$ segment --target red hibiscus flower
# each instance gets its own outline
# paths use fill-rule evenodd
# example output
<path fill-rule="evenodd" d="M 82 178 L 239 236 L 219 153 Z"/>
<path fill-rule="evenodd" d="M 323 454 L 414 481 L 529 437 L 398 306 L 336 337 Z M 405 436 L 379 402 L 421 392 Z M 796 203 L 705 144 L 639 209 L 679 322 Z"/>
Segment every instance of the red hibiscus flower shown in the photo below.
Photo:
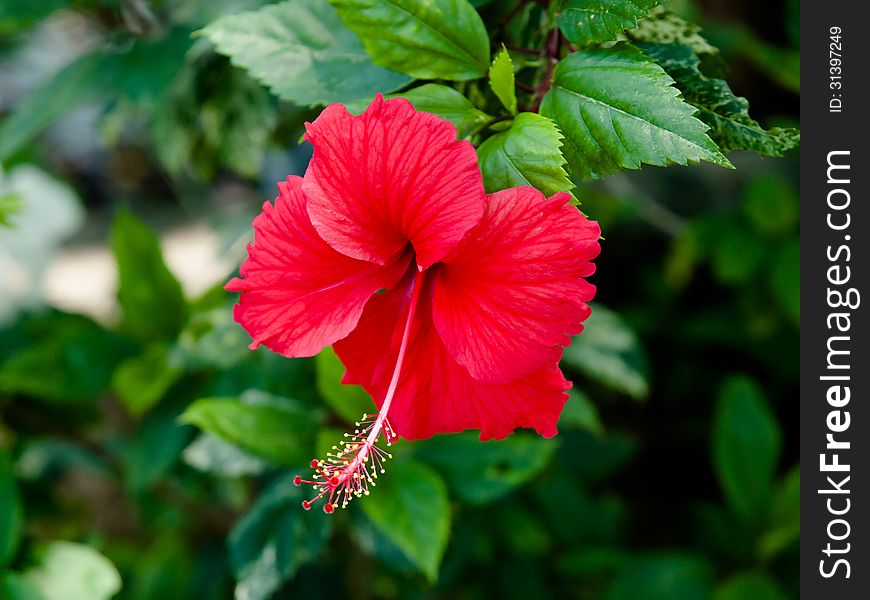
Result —
<path fill-rule="evenodd" d="M 457 141 L 454 125 L 431 114 L 416 112 L 407 100 L 377 97 L 361 116 L 351 116 L 341 104 L 330 105 L 307 129 L 306 138 L 315 149 L 304 178 L 292 177 L 278 184 L 280 195 L 254 221 L 255 239 L 237 277 L 226 288 L 241 294 L 233 316 L 253 336 L 252 349 L 261 344 L 288 357 L 312 356 L 331 344 L 346 367 L 344 382 L 362 384 L 380 409 L 377 415 L 364 415 L 358 430 L 324 461 L 311 461 L 316 473 L 310 482 L 318 493 L 314 500 L 326 497 L 326 513 L 367 491 L 388 453 L 376 445 L 379 437 L 417 439 L 469 429 L 478 429 L 482 440 L 505 437 L 518 427 L 531 427 L 546 438 L 553 435 L 570 386 L 557 366 L 564 346 L 581 330 L 596 288 L 584 279 L 594 272 L 593 258 L 599 253 L 600 228 L 569 204 L 570 195 L 561 193 L 548 198 L 532 187 L 519 187 L 485 195 L 475 152 L 469 141 Z"/>

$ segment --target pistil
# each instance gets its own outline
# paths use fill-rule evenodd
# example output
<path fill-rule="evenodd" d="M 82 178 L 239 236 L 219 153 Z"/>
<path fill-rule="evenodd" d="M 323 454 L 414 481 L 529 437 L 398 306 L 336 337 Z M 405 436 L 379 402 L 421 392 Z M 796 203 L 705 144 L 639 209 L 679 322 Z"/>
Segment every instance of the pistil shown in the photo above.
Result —
<path fill-rule="evenodd" d="M 415 274 L 408 312 L 397 358 L 385 398 L 377 414 L 364 414 L 352 433 L 345 433 L 345 438 L 328 453 L 325 459 L 312 460 L 310 464 L 315 473 L 309 481 L 297 475 L 294 480 L 295 485 L 311 484 L 317 493 L 313 498 L 302 502 L 303 509 L 309 510 L 314 503 L 325 498 L 324 512 L 331 514 L 337 508 L 345 508 L 353 498 L 369 494 L 379 474 L 385 473 L 384 464 L 392 455 L 377 444 L 382 436 L 388 448 L 396 436 L 388 420 L 388 413 L 397 389 L 409 341 L 414 318 L 425 277 L 425 270 Z"/>

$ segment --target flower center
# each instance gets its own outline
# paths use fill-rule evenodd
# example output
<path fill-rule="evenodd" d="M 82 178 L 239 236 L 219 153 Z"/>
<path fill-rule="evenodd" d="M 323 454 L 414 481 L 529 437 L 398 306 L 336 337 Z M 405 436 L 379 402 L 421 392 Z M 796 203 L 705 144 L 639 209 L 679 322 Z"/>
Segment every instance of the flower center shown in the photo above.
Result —
<path fill-rule="evenodd" d="M 344 508 L 355 497 L 369 494 L 369 488 L 374 486 L 379 472 L 384 473 L 384 462 L 393 456 L 377 444 L 383 434 L 388 447 L 396 436 L 387 419 L 389 409 L 396 392 L 410 337 L 411 329 L 425 278 L 426 271 L 420 271 L 415 274 L 410 302 L 398 355 L 387 392 L 380 409 L 376 415 L 364 414 L 361 420 L 355 423 L 356 428 L 353 434 L 345 433 L 345 439 L 335 446 L 325 459 L 311 461 L 310 466 L 316 471 L 311 480 L 306 480 L 297 474 L 294 480 L 296 487 L 305 484 L 312 485 L 317 493 L 312 499 L 303 501 L 302 506 L 308 511 L 317 500 L 326 498 L 323 511 L 329 514 L 339 507 Z"/>

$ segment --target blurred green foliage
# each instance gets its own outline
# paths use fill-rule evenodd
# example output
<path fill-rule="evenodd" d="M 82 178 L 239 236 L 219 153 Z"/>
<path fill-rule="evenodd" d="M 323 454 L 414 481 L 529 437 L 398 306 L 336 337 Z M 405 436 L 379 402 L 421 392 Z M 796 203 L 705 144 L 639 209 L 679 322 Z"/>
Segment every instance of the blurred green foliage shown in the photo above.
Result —
<path fill-rule="evenodd" d="M 277 4 L 252 0 L 87 0 L 39 2 L 11 0 L 0 7 L 0 58 L 14 67 L 44 27 L 72 27 L 87 39 L 27 90 L 0 105 L 0 160 L 8 171 L 33 162 L 75 186 L 118 268 L 117 315 L 97 319 L 44 306 L 18 312 L 0 327 L 0 599 L 69 600 L 195 598 L 550 598 L 774 600 L 798 596 L 799 474 L 795 436 L 800 303 L 797 172 L 793 152 L 777 162 L 738 152 L 727 157 L 737 168 L 652 169 L 586 182 L 614 170 L 706 158 L 724 164 L 719 149 L 746 148 L 775 156 L 796 145 L 796 108 L 753 114 L 726 82 L 724 63 L 732 63 L 753 102 L 771 90 L 795 106 L 798 13 L 789 1 L 781 39 L 763 39 L 748 26 L 712 17 L 687 1 L 672 8 L 708 26 L 704 32 L 672 13 L 650 12 L 660 2 L 600 3 L 624 8 L 593 27 L 578 2 L 520 3 L 454 0 L 427 4 L 405 28 L 400 3 L 298 0 Z M 332 516 L 302 510 L 293 478 L 373 405 L 360 387 L 339 385 L 343 367 L 329 348 L 313 359 L 287 359 L 257 348 L 231 319 L 231 299 L 219 286 L 192 298 L 166 263 L 154 225 L 206 216 L 216 231 L 245 231 L 263 198 L 274 195 L 274 181 L 304 169 L 307 149 L 296 142 L 320 103 L 345 99 L 358 112 L 372 93 L 398 91 L 421 109 L 442 115 L 477 144 L 488 190 L 530 182 L 549 193 L 572 190 L 585 213 L 602 224 L 605 237 L 593 281 L 600 289 L 585 330 L 565 352 L 562 367 L 575 384 L 553 441 L 521 431 L 503 441 L 480 443 L 473 432 L 392 445 L 393 458 L 371 496 Z M 615 106 L 639 92 L 672 90 L 663 73 L 674 78 L 684 98 L 639 95 L 652 116 L 645 123 L 626 121 L 629 130 L 698 113 L 686 136 L 699 142 L 680 154 L 666 132 L 659 146 L 592 149 L 597 138 L 568 117 L 566 95 L 585 91 L 588 62 L 602 58 L 642 68 L 597 99 Z M 544 47 L 543 24 L 556 24 L 579 52 L 555 74 L 560 90 L 532 112 L 547 61 L 515 47 Z M 96 112 L 100 153 L 87 159 L 85 138 L 64 150 L 64 125 L 82 107 Z M 6 187 L 0 170 L 0 251 L 34 199 Z M 626 37 L 657 58 L 657 67 L 624 40 L 611 52 L 589 46 Z M 506 51 L 478 36 L 483 25 L 512 42 Z M 220 212 L 227 193 L 242 198 L 242 214 Z M 465 36 L 442 30 L 446 14 Z M 266 59 L 282 62 L 288 71 L 262 68 Z M 587 117 L 607 123 L 592 101 Z M 413 76 L 426 82 L 405 91 Z"/>

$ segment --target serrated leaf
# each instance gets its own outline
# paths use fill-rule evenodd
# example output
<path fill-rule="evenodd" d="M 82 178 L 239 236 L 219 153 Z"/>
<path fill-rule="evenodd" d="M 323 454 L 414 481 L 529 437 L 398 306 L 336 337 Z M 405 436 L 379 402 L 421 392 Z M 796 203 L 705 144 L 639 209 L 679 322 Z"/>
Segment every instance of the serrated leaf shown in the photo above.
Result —
<path fill-rule="evenodd" d="M 116 214 L 111 233 L 111 241 L 119 273 L 118 297 L 123 315 L 122 327 L 136 337 L 146 341 L 158 339 L 174 339 L 186 323 L 188 312 L 187 303 L 178 281 L 166 267 L 156 235 L 142 222 L 125 209 Z"/>
<path fill-rule="evenodd" d="M 665 7 L 660 6 L 653 9 L 650 17 L 639 21 L 636 28 L 627 32 L 627 36 L 633 41 L 659 44 L 682 44 L 688 46 L 697 54 L 718 55 L 719 50 L 708 42 L 701 34 L 702 29 L 699 25 L 685 20 L 674 14 Z"/>
<path fill-rule="evenodd" d="M 376 63 L 421 79 L 467 80 L 482 77 L 487 71 L 490 61 L 489 36 L 477 11 L 465 0 L 328 0 L 338 11 L 347 26 L 359 35 L 366 49 Z"/>
<path fill-rule="evenodd" d="M 649 16 L 652 9 L 666 0 L 570 0 L 557 17 L 557 24 L 565 37 L 571 42 L 580 46 L 586 46 L 617 39 L 618 35 L 627 29 L 636 27 L 638 20 Z"/>
<path fill-rule="evenodd" d="M 437 473 L 420 463 L 397 461 L 391 465 L 386 475 L 380 477 L 371 497 L 359 504 L 362 510 L 380 532 L 396 545 L 430 582 L 435 582 L 449 535 L 450 523 L 450 511 L 446 486 Z"/>
<path fill-rule="evenodd" d="M 759 523 L 767 516 L 771 502 L 773 479 L 781 447 L 781 430 L 758 385 L 754 380 L 741 376 L 736 376 L 728 379 L 723 385 L 718 398 L 713 423 L 712 447 L 714 463 L 719 480 L 729 504 L 736 514 L 746 522 Z"/>
<path fill-rule="evenodd" d="M 444 476 L 451 490 L 466 502 L 473 504 L 484 504 L 504 496 L 533 477 L 548 464 L 557 446 L 554 442 L 527 435 L 517 433 L 504 440 L 481 442 L 475 433 L 463 433 L 438 437 L 415 443 L 414 456 L 439 470 Z"/>
<path fill-rule="evenodd" d="M 332 348 L 327 346 L 316 357 L 317 374 L 316 379 L 316 387 L 321 396 L 337 414 L 347 421 L 352 422 L 358 421 L 364 413 L 375 411 L 375 406 L 371 398 L 360 385 L 342 384 L 341 380 L 346 370 Z"/>
<path fill-rule="evenodd" d="M 580 371 L 590 378 L 616 390 L 624 392 L 636 399 L 644 399 L 648 394 L 648 363 L 645 352 L 635 332 L 614 312 L 596 303 L 593 308 L 591 315 L 584 324 L 584 332 L 574 338 L 571 345 L 565 349 L 562 364 Z"/>
<path fill-rule="evenodd" d="M 578 51 L 568 56 L 556 67 L 551 88 L 543 100 L 540 113 L 554 120 L 565 137 L 563 151 L 572 177 L 579 180 L 596 179 L 623 169 L 639 169 L 643 163 L 662 166 L 674 163 L 684 165 L 702 160 L 731 168 L 730 163 L 706 134 L 707 126 L 693 116 L 697 109 L 682 101 L 672 79 L 654 62 L 632 46 L 622 43 L 611 48 Z"/>
<path fill-rule="evenodd" d="M 487 139 L 478 150 L 479 162 L 483 176 L 485 189 L 489 193 L 515 186 L 532 186 L 549 196 L 555 193 L 570 191 L 574 187 L 564 170 L 565 160 L 560 149 L 563 135 L 551 120 L 538 114 L 523 112 L 516 116 L 510 128 Z"/>
<path fill-rule="evenodd" d="M 180 418 L 181 422 L 195 425 L 225 440 L 277 463 L 291 466 L 303 464 L 312 452 L 318 422 L 310 411 L 287 399 L 272 397 L 265 394 L 248 392 L 241 397 L 206 398 L 195 401 Z"/>
<path fill-rule="evenodd" d="M 453 88 L 439 84 L 425 84 L 401 93 L 389 94 L 387 98 L 403 97 L 409 100 L 416 110 L 434 114 L 453 123 L 456 128 L 460 138 L 468 136 L 471 132 L 494 118 L 478 109 L 462 94 Z M 347 110 L 353 114 L 361 114 L 370 103 L 370 99 L 347 103 Z"/>
<path fill-rule="evenodd" d="M 490 68 L 489 75 L 489 85 L 504 107 L 512 114 L 516 114 L 517 110 L 517 101 L 515 89 L 515 80 L 512 61 L 506 48 L 502 46 L 501 50 L 494 59 Z"/>
<path fill-rule="evenodd" d="M 280 97 L 302 105 L 312 105 L 346 101 L 396 89 L 411 81 L 407 76 L 375 65 L 356 35 L 345 26 L 338 14 L 326 0 L 291 0 L 257 10 L 224 17 L 206 26 L 200 33 L 214 44 L 219 52 L 229 57 L 234 64 L 246 70 Z"/>
<path fill-rule="evenodd" d="M 87 545 L 62 541 L 55 541 L 40 547 L 36 551 L 38 564 L 25 572 L 26 580 L 38 589 L 43 600 L 107 600 L 116 594 L 122 588 L 122 580 L 116 568 L 106 557 Z"/>
<path fill-rule="evenodd" d="M 305 498 L 301 489 L 293 485 L 293 477 L 288 475 L 277 479 L 265 490 L 248 512 L 234 527 L 228 538 L 230 561 L 237 580 L 234 597 L 240 600 L 266 600 L 273 597 L 273 593 L 286 581 L 292 578 L 300 566 L 315 559 L 325 546 L 329 538 L 331 527 L 331 519 L 320 511 L 304 511 L 300 505 Z"/>
<path fill-rule="evenodd" d="M 677 44 L 649 44 L 643 46 L 644 52 L 659 64 L 675 81 L 685 100 L 699 109 L 697 117 L 711 127 L 708 134 L 719 146 L 724 153 L 734 150 L 750 150 L 766 156 L 782 156 L 784 152 L 799 146 L 800 134 L 798 129 L 776 127 L 766 130 L 749 116 L 749 103 L 745 98 L 734 95 L 727 82 L 721 79 L 709 78 L 702 73 L 700 59 L 688 46 Z"/>

